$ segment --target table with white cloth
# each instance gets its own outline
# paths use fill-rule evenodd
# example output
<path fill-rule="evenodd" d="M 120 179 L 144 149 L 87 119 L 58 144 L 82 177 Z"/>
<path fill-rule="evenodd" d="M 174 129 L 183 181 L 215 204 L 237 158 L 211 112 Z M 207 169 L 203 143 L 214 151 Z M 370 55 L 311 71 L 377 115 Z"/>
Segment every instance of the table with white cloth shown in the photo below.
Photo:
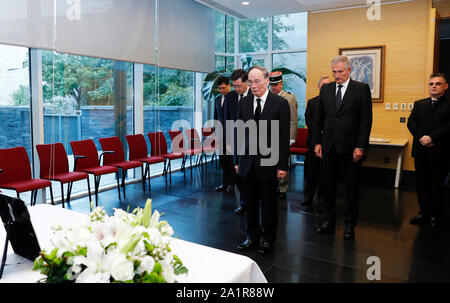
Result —
<path fill-rule="evenodd" d="M 170 244 L 173 253 L 179 256 L 189 271 L 188 275 L 183 275 L 178 277 L 178 282 L 195 283 L 267 283 L 266 279 L 258 265 L 248 257 L 201 245 L 194 243 L 178 239 L 173 239 Z M 52 235 L 51 226 L 56 223 L 64 227 L 68 227 L 82 220 L 87 215 L 56 206 L 45 204 L 41 204 L 32 207 L 28 207 L 32 224 L 39 242 L 41 249 L 45 249 L 50 242 Z M 14 253 L 10 244 L 9 246 L 5 269 L 0 283 L 31 283 L 36 282 L 44 277 L 37 271 L 33 271 L 33 262 Z M 0 227 L 0 246 L 2 253 L 6 234 L 5 228 Z"/>

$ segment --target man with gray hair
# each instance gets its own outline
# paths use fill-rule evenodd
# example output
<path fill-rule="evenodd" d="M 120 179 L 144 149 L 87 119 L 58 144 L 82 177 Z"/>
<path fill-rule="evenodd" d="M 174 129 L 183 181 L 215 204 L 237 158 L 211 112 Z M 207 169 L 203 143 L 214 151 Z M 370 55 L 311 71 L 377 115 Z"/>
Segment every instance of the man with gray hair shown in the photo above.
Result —
<path fill-rule="evenodd" d="M 330 64 L 335 81 L 323 86 L 320 92 L 314 120 L 313 141 L 316 156 L 323 159 L 323 177 L 325 189 L 325 220 L 315 228 L 315 233 L 334 233 L 336 222 L 336 194 L 339 175 L 341 172 L 345 183 L 347 204 L 346 219 L 346 226 L 344 232 L 344 239 L 349 240 L 354 238 L 354 228 L 357 222 L 359 202 L 359 180 L 361 161 L 368 146 L 372 122 L 372 104 L 371 91 L 368 84 L 355 81 L 350 79 L 351 67 L 349 59 L 345 56 L 336 56 Z"/>

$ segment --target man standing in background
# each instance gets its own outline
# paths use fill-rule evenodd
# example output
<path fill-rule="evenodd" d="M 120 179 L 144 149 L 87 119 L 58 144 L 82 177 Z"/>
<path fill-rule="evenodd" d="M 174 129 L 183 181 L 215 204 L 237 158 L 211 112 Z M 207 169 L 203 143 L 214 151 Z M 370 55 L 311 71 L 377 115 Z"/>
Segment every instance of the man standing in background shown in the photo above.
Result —
<path fill-rule="evenodd" d="M 450 101 L 445 97 L 445 93 L 448 88 L 448 84 L 446 76 L 440 73 L 430 75 L 430 80 L 428 84 L 430 97 L 415 102 L 408 120 L 407 126 L 413 137 L 412 156 L 414 160 L 417 179 L 417 193 L 420 210 L 418 215 L 409 222 L 414 225 L 424 225 L 434 228 L 438 227 L 439 221 L 439 216 L 441 215 L 445 191 L 445 179 L 448 172 L 450 152 Z"/>
<path fill-rule="evenodd" d="M 296 142 L 298 123 L 298 104 L 295 95 L 289 92 L 283 91 L 283 83 L 282 74 L 280 71 L 276 71 L 269 74 L 269 79 L 270 91 L 275 94 L 280 96 L 287 100 L 289 105 L 290 111 L 290 145 Z M 286 177 L 279 180 L 278 189 L 279 192 L 278 197 L 281 199 L 286 199 L 286 194 L 289 184 L 289 172 L 287 172 Z"/>
<path fill-rule="evenodd" d="M 225 122 L 225 97 L 230 91 L 231 86 L 230 84 L 230 80 L 228 77 L 220 76 L 217 81 L 219 91 L 220 95 L 215 98 L 214 116 L 214 120 L 218 121 L 222 124 L 222 128 L 224 131 Z M 214 189 L 217 192 L 226 191 L 229 186 L 233 184 L 231 178 L 232 170 L 234 170 L 228 158 L 230 157 L 225 154 L 225 133 L 223 132 L 222 139 L 217 143 L 223 146 L 224 155 L 219 155 L 219 162 L 223 173 L 222 184 Z"/>
<path fill-rule="evenodd" d="M 314 196 L 317 189 L 318 195 L 318 201 L 320 202 L 323 196 L 323 190 L 320 184 L 321 172 L 322 167 L 320 158 L 316 157 L 314 150 L 314 146 L 312 142 L 312 139 L 314 127 L 314 117 L 318 103 L 319 96 L 316 96 L 308 101 L 305 113 L 305 122 L 308 129 L 308 138 L 307 136 L 308 151 L 305 157 L 304 166 L 304 185 L 303 189 L 304 195 L 304 201 L 300 204 L 303 206 L 312 206 Z M 318 85 L 319 93 L 322 86 L 331 82 L 330 78 L 327 76 L 322 76 L 319 80 Z"/>

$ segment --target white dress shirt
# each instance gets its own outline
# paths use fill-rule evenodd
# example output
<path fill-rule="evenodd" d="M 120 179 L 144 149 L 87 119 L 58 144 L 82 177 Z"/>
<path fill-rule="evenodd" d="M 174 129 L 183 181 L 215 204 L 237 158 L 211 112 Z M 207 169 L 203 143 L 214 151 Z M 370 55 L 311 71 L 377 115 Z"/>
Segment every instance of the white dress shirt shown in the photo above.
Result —
<path fill-rule="evenodd" d="M 347 89 L 349 84 L 350 78 L 345 82 L 341 84 L 344 86 L 342 86 L 341 91 L 341 100 L 345 99 L 344 98 L 344 97 L 346 90 Z M 336 89 L 335 94 L 336 96 L 339 88 L 338 85 L 340 84 L 336 83 Z"/>
<path fill-rule="evenodd" d="M 261 99 L 260 103 L 261 109 L 261 114 L 262 114 L 265 102 L 267 98 L 269 91 L 267 88 L 266 91 L 263 95 L 263 96 L 259 98 L 256 96 L 254 96 L 253 107 L 254 114 L 256 112 L 257 104 L 257 99 Z"/>

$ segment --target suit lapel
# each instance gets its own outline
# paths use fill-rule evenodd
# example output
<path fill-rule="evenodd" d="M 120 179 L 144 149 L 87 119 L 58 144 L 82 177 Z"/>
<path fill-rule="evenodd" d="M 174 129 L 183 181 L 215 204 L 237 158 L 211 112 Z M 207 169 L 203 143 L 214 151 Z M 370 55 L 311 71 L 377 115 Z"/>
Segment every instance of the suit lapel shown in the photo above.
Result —
<path fill-rule="evenodd" d="M 273 104 L 272 95 L 273 94 L 269 91 L 268 95 L 265 102 L 263 110 L 261 114 L 261 119 L 264 119 L 267 114 L 268 113 L 269 113 L 271 108 Z"/>
<path fill-rule="evenodd" d="M 350 81 L 346 90 L 345 93 L 344 97 L 342 101 L 342 104 L 339 111 L 337 112 L 340 112 L 346 107 L 350 106 L 351 101 L 349 100 L 352 100 L 352 96 L 354 93 L 355 92 L 354 87 L 354 81 L 350 79 Z"/>

